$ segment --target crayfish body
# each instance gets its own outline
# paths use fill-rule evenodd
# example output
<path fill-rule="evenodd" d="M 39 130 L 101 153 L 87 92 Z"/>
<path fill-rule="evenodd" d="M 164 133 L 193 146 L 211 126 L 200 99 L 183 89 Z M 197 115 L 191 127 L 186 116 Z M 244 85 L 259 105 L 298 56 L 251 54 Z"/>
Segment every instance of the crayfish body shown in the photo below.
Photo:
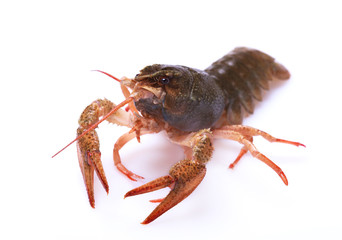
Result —
<path fill-rule="evenodd" d="M 85 108 L 80 118 L 76 141 L 79 163 L 87 190 L 90 206 L 95 207 L 93 184 L 95 170 L 106 191 L 110 189 L 101 163 L 98 137 L 95 130 L 99 123 L 105 120 L 132 129 L 119 138 L 115 144 L 113 152 L 114 163 L 118 170 L 132 180 L 142 179 L 142 177 L 131 172 L 122 164 L 119 151 L 127 142 L 136 137 L 139 142 L 142 135 L 165 131 L 170 141 L 184 148 L 185 158 L 174 165 L 170 170 L 169 174 L 141 186 L 126 193 L 125 197 L 128 197 L 157 190 L 166 187 L 170 187 L 171 191 L 142 223 L 146 224 L 151 222 L 180 202 L 194 191 L 206 174 L 206 163 L 211 159 L 213 152 L 213 140 L 218 137 L 237 141 L 243 145 L 238 157 L 230 166 L 232 169 L 245 153 L 249 151 L 253 156 L 268 165 L 279 175 L 283 182 L 287 185 L 288 181 L 283 171 L 273 162 L 257 150 L 253 143 L 253 136 L 260 136 L 271 142 L 278 142 L 290 144 L 297 146 L 304 146 L 303 144 L 276 138 L 260 130 L 250 127 L 241 125 L 244 117 L 253 113 L 255 100 L 262 101 L 262 91 L 269 89 L 269 80 L 286 80 L 291 76 L 286 68 L 268 55 L 255 49 L 243 48 L 236 48 L 204 70 L 200 70 L 183 66 L 156 64 L 144 68 L 132 79 L 124 77 L 120 81 L 121 88 L 126 100 L 117 105 L 106 99 L 97 99 Z M 127 111 L 120 108 L 127 104 Z"/>

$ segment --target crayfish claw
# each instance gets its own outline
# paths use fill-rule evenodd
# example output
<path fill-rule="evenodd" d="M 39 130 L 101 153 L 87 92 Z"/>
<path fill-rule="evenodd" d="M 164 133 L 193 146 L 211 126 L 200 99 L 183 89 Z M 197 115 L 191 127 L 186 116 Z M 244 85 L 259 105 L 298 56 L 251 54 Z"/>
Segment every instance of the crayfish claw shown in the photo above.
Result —
<path fill-rule="evenodd" d="M 96 171 L 97 175 L 101 182 L 108 195 L 109 189 L 107 180 L 104 172 L 101 160 L 101 154 L 99 150 L 99 146 L 98 137 L 95 131 L 93 130 L 86 134 L 81 138 L 77 142 L 77 148 L 79 164 L 81 169 L 88 196 L 91 207 L 95 208 L 94 189 L 94 170 Z M 82 134 L 82 128 L 78 128 L 78 135 Z"/>
<path fill-rule="evenodd" d="M 137 188 L 130 191 L 126 193 L 125 197 L 132 196 L 149 192 L 157 190 L 171 185 L 172 189 L 169 193 L 161 202 L 141 224 L 147 224 L 153 221 L 167 211 L 179 203 L 192 193 L 197 187 L 203 179 L 205 175 L 206 171 L 205 165 L 201 163 L 191 160 L 186 159 L 179 162 L 172 167 L 170 171 L 170 175 L 165 176 L 154 180 Z M 160 202 L 158 200 L 154 202 Z"/>

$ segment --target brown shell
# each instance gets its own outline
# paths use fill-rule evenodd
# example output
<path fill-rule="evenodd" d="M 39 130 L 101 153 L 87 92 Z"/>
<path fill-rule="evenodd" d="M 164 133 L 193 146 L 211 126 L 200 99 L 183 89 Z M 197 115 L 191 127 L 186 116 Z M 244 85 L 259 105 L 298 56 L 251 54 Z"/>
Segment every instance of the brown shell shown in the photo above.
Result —
<path fill-rule="evenodd" d="M 235 49 L 215 62 L 204 71 L 216 77 L 221 87 L 224 91 L 228 101 L 226 106 L 227 118 L 227 122 L 230 124 L 241 124 L 243 117 L 243 110 L 249 114 L 252 114 L 254 110 L 254 99 L 260 101 L 262 100 L 262 89 L 268 90 L 269 86 L 269 81 L 274 79 L 285 80 L 289 78 L 290 74 L 286 68 L 280 64 L 276 62 L 274 58 L 260 51 L 253 49 L 242 47 Z"/>

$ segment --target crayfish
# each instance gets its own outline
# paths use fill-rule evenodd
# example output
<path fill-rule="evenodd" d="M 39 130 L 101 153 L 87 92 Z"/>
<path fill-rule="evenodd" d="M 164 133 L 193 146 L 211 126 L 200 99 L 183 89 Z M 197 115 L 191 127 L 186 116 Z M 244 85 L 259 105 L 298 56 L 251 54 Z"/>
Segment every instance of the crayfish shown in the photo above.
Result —
<path fill-rule="evenodd" d="M 213 139 L 222 138 L 237 141 L 243 145 L 238 157 L 230 166 L 232 169 L 245 153 L 249 151 L 252 155 L 272 168 L 287 186 L 288 181 L 283 171 L 268 158 L 257 150 L 253 143 L 253 136 L 260 136 L 271 142 L 277 142 L 291 144 L 297 146 L 305 146 L 300 143 L 276 138 L 263 131 L 247 126 L 241 125 L 244 117 L 253 113 L 255 100 L 262 101 L 262 91 L 269 89 L 269 80 L 287 80 L 291 75 L 284 66 L 276 62 L 274 58 L 258 50 L 240 47 L 235 49 L 204 70 L 177 65 L 156 64 L 145 67 L 133 78 L 124 78 L 118 79 L 107 73 L 100 71 L 120 82 L 122 92 L 126 99 L 117 105 L 106 99 L 100 99 L 96 100 L 86 107 L 79 119 L 79 126 L 77 130 L 77 138 L 71 143 L 76 142 L 79 163 L 91 206 L 95 208 L 94 191 L 94 170 L 108 194 L 109 188 L 101 161 L 101 154 L 99 148 L 99 139 L 95 130 L 103 120 L 131 129 L 119 138 L 115 144 L 113 152 L 114 163 L 118 170 L 132 180 L 137 180 L 143 178 L 129 170 L 121 162 L 119 151 L 126 143 L 135 138 L 139 141 L 142 135 L 165 131 L 170 141 L 182 147 L 185 157 L 171 168 L 168 175 L 156 179 L 126 193 L 125 198 L 167 187 L 172 188 L 169 193 L 142 223 L 148 224 L 173 207 L 192 193 L 201 182 L 206 173 L 206 164 L 211 158 L 214 150 Z M 127 104 L 126 111 L 121 108 Z"/>

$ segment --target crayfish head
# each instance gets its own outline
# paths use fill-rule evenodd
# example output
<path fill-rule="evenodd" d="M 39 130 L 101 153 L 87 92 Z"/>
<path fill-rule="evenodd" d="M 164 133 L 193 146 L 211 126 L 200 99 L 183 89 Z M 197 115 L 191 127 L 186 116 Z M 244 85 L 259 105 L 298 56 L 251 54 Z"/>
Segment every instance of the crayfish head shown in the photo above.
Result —
<path fill-rule="evenodd" d="M 169 65 L 156 64 L 145 67 L 140 72 L 140 73 L 136 75 L 134 79 L 140 86 L 145 87 L 150 87 L 160 89 L 167 93 L 170 93 L 170 91 L 177 91 L 177 94 L 184 86 L 182 85 L 186 84 L 187 77 L 186 77 L 182 66 L 175 66 Z"/>
<path fill-rule="evenodd" d="M 132 93 L 136 107 L 143 115 L 155 118 L 157 120 L 165 120 L 163 116 L 163 112 L 165 101 L 165 99 L 170 98 L 170 96 L 179 96 L 183 88 L 182 83 L 184 83 L 181 78 L 185 75 L 178 66 L 164 65 L 159 64 L 155 64 L 146 67 L 141 70 L 139 74 L 137 74 L 133 80 L 135 83 Z"/>
<path fill-rule="evenodd" d="M 133 80 L 136 84 L 133 90 L 135 94 L 134 101 L 136 107 L 143 115 L 155 118 L 157 120 L 162 120 L 166 122 L 171 126 L 183 131 L 196 131 L 200 129 L 207 128 L 211 126 L 218 119 L 222 112 L 223 106 L 222 92 L 218 88 L 216 82 L 206 72 L 192 68 L 178 65 L 173 65 L 155 64 L 146 67 L 140 71 Z"/>

